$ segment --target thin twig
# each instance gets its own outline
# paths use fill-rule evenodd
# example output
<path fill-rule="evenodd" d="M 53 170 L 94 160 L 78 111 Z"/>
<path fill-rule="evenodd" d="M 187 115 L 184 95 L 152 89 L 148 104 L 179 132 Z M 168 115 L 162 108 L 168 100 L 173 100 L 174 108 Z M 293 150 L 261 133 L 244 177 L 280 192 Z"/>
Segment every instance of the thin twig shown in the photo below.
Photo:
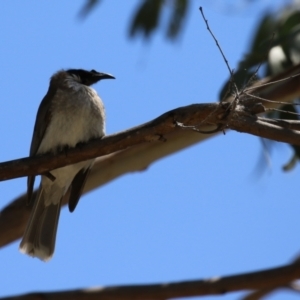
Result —
<path fill-rule="evenodd" d="M 204 14 L 203 8 L 200 5 L 199 9 L 203 18 L 204 22 L 205 20 L 207 30 L 208 30 L 215 42 L 220 52 L 227 67 L 230 74 L 230 82 L 234 88 L 234 92 L 237 96 L 239 94 L 238 89 L 234 81 L 234 70 L 232 69 L 231 68 L 227 59 L 219 43 L 211 29 L 206 18 Z M 231 89 L 231 86 L 228 87 Z"/>
<path fill-rule="evenodd" d="M 281 112 L 293 115 L 300 116 L 300 114 L 298 113 L 288 111 L 274 108 L 267 108 L 266 111 L 272 111 Z"/>
<path fill-rule="evenodd" d="M 296 73 L 298 74 L 292 75 L 290 76 L 285 78 L 269 82 L 257 85 L 258 86 L 254 86 L 246 88 L 244 92 L 247 92 L 251 90 L 261 88 L 259 87 L 264 87 L 270 85 L 272 85 L 276 83 L 280 83 L 280 82 L 289 80 L 294 78 L 300 76 L 300 73 Z"/>
<path fill-rule="evenodd" d="M 223 58 L 225 62 L 231 76 L 235 75 L 234 74 L 233 70 L 230 68 L 229 63 L 223 51 L 218 42 L 218 41 L 215 36 L 211 30 L 209 26 L 208 21 L 205 17 L 202 6 L 199 9 L 206 24 L 207 29 L 213 38 Z"/>
<path fill-rule="evenodd" d="M 228 95 L 233 87 L 233 92 L 235 96 L 234 100 L 230 105 L 227 110 L 228 110 L 228 114 L 230 114 L 230 112 L 235 110 L 237 103 L 239 99 L 239 92 L 234 80 L 234 70 L 232 69 L 231 68 L 227 59 L 217 39 L 212 31 L 204 14 L 203 8 L 200 5 L 199 9 L 201 13 L 203 19 L 206 25 L 206 27 L 216 44 L 219 50 L 228 69 L 230 76 L 230 78 L 228 88 L 226 92 L 226 95 Z M 223 129 L 228 126 L 225 125 L 221 126 L 218 127 Z M 198 127 L 195 127 L 194 131 L 198 131 Z M 219 102 L 222 104 L 223 102 L 224 101 Z M 225 134 L 224 129 L 223 132 Z M 201 124 L 202 123 L 198 124 L 201 125 Z M 205 121 L 204 119 L 203 122 Z"/>
<path fill-rule="evenodd" d="M 286 105 L 287 103 L 288 102 L 276 101 L 275 101 L 264 98 L 244 92 L 244 94 L 252 98 L 253 98 L 267 102 L 279 104 L 283 104 Z M 294 103 L 292 104 L 296 106 L 300 105 L 300 103 Z"/>

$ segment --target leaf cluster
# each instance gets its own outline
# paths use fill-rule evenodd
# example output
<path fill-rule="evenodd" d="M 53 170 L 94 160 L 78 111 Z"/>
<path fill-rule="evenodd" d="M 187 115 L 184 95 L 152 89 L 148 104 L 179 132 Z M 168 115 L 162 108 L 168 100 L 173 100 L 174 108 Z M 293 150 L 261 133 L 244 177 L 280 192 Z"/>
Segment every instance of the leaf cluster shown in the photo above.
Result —
<path fill-rule="evenodd" d="M 233 78 L 228 78 L 221 89 L 219 95 L 219 101 L 223 100 L 227 95 L 229 89 L 230 92 L 232 80 L 240 91 L 252 82 L 248 80 L 258 80 L 267 76 L 275 75 L 299 63 L 300 61 L 300 11 L 293 6 L 288 6 L 278 12 L 269 12 L 265 13 L 259 22 L 250 43 L 248 51 L 240 61 L 238 67 L 234 73 Z M 279 108 L 281 111 L 277 112 L 275 111 L 267 113 L 268 117 L 283 119 L 298 120 L 297 111 L 295 104 L 299 105 L 298 98 L 290 104 L 286 104 Z M 296 161 L 300 158 L 300 148 L 295 145 L 290 145 L 293 149 L 294 153 L 289 163 L 289 167 L 283 168 L 287 170 L 294 166 Z M 259 72 L 255 71 L 259 68 Z"/>

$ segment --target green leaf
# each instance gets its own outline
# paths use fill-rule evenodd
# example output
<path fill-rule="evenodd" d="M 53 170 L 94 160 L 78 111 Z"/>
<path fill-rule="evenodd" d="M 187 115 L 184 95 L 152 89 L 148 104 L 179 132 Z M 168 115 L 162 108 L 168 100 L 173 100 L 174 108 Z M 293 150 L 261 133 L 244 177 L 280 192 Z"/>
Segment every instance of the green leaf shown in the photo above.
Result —
<path fill-rule="evenodd" d="M 162 7 L 164 0 L 144 0 L 143 2 L 137 10 L 134 17 L 130 27 L 129 34 L 132 37 L 139 33 L 143 34 L 145 38 L 149 38 L 152 33 L 156 30 L 159 24 Z"/>
<path fill-rule="evenodd" d="M 270 49 L 271 45 L 272 37 L 276 27 L 276 19 L 274 15 L 267 13 L 263 17 L 260 21 L 255 32 L 250 48 L 250 50 L 239 63 L 239 70 L 244 68 L 248 69 L 259 64 L 267 61 L 267 55 Z"/>
<path fill-rule="evenodd" d="M 167 8 L 170 10 L 170 17 L 168 21 L 166 31 L 166 35 L 168 39 L 175 39 L 179 34 L 183 26 L 183 22 L 186 20 L 187 14 L 188 9 L 190 2 L 189 0 L 174 0 L 170 1 L 162 0 L 144 0 L 137 10 L 132 20 L 129 31 L 129 36 L 132 37 L 136 36 L 138 33 L 142 34 L 145 39 L 149 39 L 152 35 L 158 28 L 160 24 L 160 19 L 163 14 L 163 10 Z"/>
<path fill-rule="evenodd" d="M 188 10 L 189 1 L 187 0 L 177 0 L 171 3 L 173 3 L 173 9 L 169 22 L 167 33 L 167 37 L 172 39 L 178 36 L 179 33 L 182 28 L 183 21 L 186 19 L 186 15 Z"/>
<path fill-rule="evenodd" d="M 281 22 L 278 32 L 278 42 L 282 47 L 285 54 L 288 60 L 288 65 L 286 66 L 292 66 L 293 64 L 293 60 L 291 57 L 291 52 L 295 46 L 298 47 L 297 38 L 300 32 L 300 11 L 295 11 L 297 12 L 292 12 L 284 14 L 284 15 L 280 20 L 280 24 Z M 294 56 L 296 54 L 294 50 L 293 52 Z"/>

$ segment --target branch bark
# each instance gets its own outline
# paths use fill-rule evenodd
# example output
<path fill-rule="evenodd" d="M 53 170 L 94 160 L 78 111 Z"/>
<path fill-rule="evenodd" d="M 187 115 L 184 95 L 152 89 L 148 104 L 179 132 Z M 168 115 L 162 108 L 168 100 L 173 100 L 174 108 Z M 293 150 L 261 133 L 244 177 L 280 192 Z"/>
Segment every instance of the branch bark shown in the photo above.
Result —
<path fill-rule="evenodd" d="M 98 299 L 113 300 L 120 299 L 141 300 L 166 299 L 184 297 L 211 295 L 222 295 L 229 292 L 249 290 L 266 290 L 270 291 L 274 288 L 284 286 L 300 277 L 300 263 L 293 263 L 284 266 L 261 271 L 247 273 L 223 277 L 214 277 L 209 279 L 158 284 L 123 286 L 115 286 L 103 288 L 95 288 L 88 290 L 75 290 L 59 292 L 39 292 L 18 296 L 2 298 L 0 300 L 36 300 L 40 299 L 57 300 L 94 300 Z"/>
<path fill-rule="evenodd" d="M 48 171 L 71 164 L 105 155 L 144 143 L 154 142 L 161 143 L 168 141 L 167 135 L 180 130 L 176 124 L 176 122 L 194 126 L 203 121 L 202 128 L 206 128 L 210 125 L 218 124 L 225 113 L 229 103 L 222 105 L 218 103 L 211 104 L 195 104 L 179 108 L 172 110 L 149 122 L 125 131 L 115 134 L 107 136 L 101 139 L 96 139 L 85 144 L 80 145 L 67 151 L 56 154 L 49 154 L 33 157 L 24 158 L 2 163 L 0 163 L 0 181 L 31 175 L 43 174 Z"/>

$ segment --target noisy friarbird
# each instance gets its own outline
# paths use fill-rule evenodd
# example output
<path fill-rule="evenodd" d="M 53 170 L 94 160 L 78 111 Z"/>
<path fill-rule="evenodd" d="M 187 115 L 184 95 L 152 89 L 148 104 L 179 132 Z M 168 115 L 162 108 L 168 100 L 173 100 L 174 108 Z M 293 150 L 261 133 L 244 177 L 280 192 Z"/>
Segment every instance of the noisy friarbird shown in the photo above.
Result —
<path fill-rule="evenodd" d="M 38 109 L 29 156 L 51 153 L 56 153 L 64 149 L 74 147 L 79 143 L 87 142 L 92 139 L 104 136 L 105 132 L 105 113 L 103 103 L 95 90 L 89 86 L 103 79 L 114 79 L 112 75 L 98 72 L 94 70 L 88 71 L 80 69 L 60 70 L 51 77 L 49 88 Z M 29 203 L 34 202 L 32 210 L 20 247 L 21 252 L 45 261 L 49 260 L 54 252 L 56 235 L 62 199 L 65 195 L 69 195 L 69 208 L 71 212 L 75 209 L 80 197 L 90 169 L 94 163 L 94 159 L 81 162 L 53 170 L 48 174 L 42 175 L 40 184 L 35 200 L 33 196 L 34 176 L 29 176 L 27 193 Z"/>

